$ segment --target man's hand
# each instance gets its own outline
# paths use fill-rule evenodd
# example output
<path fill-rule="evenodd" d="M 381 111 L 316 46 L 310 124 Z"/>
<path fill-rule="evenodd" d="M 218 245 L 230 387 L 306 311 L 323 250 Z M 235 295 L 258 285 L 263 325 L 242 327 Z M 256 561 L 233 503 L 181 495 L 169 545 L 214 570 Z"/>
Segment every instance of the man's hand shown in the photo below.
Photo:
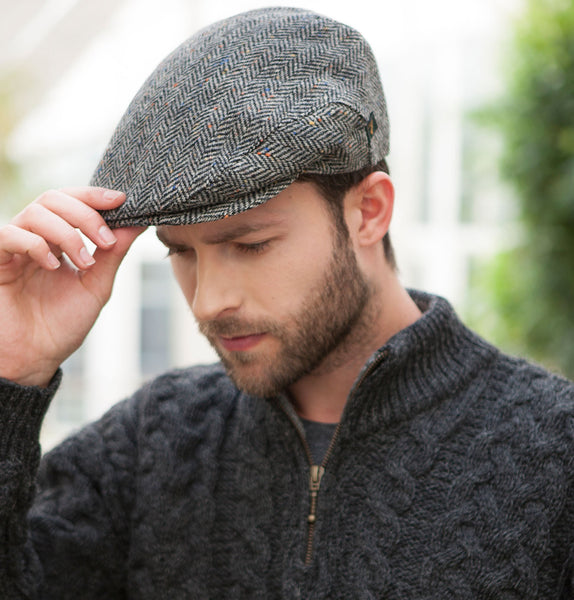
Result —
<path fill-rule="evenodd" d="M 80 346 L 111 294 L 114 277 L 121 262 L 132 243 L 144 228 L 124 228 L 111 231 L 97 210 L 115 208 L 126 199 L 122 193 L 100 188 L 85 187 L 50 191 L 43 194 L 14 218 L 12 222 L 0 230 L 0 376 L 20 384 L 46 386 L 61 363 Z M 86 248 L 79 231 L 89 238 L 97 247 L 92 257 Z"/>

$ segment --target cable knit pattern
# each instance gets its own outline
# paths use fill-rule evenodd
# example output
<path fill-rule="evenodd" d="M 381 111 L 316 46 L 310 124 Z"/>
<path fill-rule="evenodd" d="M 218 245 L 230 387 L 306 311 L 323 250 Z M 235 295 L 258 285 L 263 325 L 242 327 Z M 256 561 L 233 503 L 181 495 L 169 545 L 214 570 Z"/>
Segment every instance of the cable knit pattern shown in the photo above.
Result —
<path fill-rule="evenodd" d="M 253 399 L 237 391 L 219 365 L 174 371 L 157 379 L 47 455 L 39 468 L 37 494 L 33 484 L 39 456 L 37 437 L 41 419 L 59 378 L 46 391 L 0 383 L 0 540 L 0 597 L 58 599 L 325 599 L 572 599 L 572 553 L 574 546 L 574 392 L 572 384 L 537 367 L 502 354 L 464 327 L 445 300 L 412 292 L 425 314 L 418 322 L 396 335 L 370 359 L 347 403 L 336 445 L 326 466 L 319 494 L 312 560 L 306 565 L 309 466 L 301 439 L 281 401 Z"/>

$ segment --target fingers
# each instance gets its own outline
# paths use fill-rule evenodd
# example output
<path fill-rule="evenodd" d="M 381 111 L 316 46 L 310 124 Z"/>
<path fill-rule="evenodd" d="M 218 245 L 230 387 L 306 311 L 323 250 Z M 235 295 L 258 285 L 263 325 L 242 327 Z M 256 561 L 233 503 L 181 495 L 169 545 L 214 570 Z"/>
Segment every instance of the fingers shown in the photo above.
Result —
<path fill-rule="evenodd" d="M 95 209 L 101 210 L 114 208 L 125 202 L 125 194 L 119 191 L 98 187 L 85 186 L 83 187 L 74 187 L 62 188 L 57 191 L 72 197 L 76 198 L 85 204 Z M 53 192 L 45 192 L 49 197 Z M 39 200 L 43 197 L 41 196 Z"/>
<path fill-rule="evenodd" d="M 116 230 L 118 242 L 109 250 L 97 249 L 94 255 L 95 265 L 87 271 L 82 274 L 82 279 L 84 284 L 91 292 L 97 296 L 101 304 L 104 305 L 111 294 L 114 277 L 122 261 L 131 245 L 140 234 L 145 231 L 146 227 L 131 227 Z"/>
<path fill-rule="evenodd" d="M 125 195 L 120 192 L 98 188 L 70 188 L 62 190 L 52 191 L 44 193 L 14 220 L 27 219 L 26 211 L 33 211 L 38 207 L 43 207 L 57 215 L 73 227 L 78 228 L 97 245 L 108 246 L 116 242 L 115 237 L 100 214 L 95 209 L 115 208 L 125 200 Z"/>
<path fill-rule="evenodd" d="M 61 190 L 52 190 L 45 193 L 16 216 L 10 225 L 0 230 L 0 265 L 7 263 L 17 254 L 27 255 L 43 267 L 49 269 L 57 269 L 59 264 L 56 254 L 64 252 L 78 269 L 85 270 L 92 266 L 95 261 L 86 248 L 80 232 L 87 236 L 98 248 L 109 249 L 117 242 L 117 238 L 96 209 L 113 208 L 125 200 L 125 195 L 117 191 L 86 187 L 84 188 L 68 188 Z"/>
<path fill-rule="evenodd" d="M 46 241 L 39 236 L 10 224 L 0 229 L 0 266 L 11 262 L 14 256 L 20 254 L 27 255 L 45 269 L 54 270 L 60 266 L 60 260 L 54 255 Z"/>
<path fill-rule="evenodd" d="M 28 234 L 34 234 L 45 242 L 65 252 L 72 262 L 80 269 L 85 269 L 93 265 L 93 259 L 85 246 L 84 242 L 76 227 L 80 227 L 92 241 L 97 244 L 104 243 L 96 238 L 93 231 L 95 218 L 88 216 L 85 224 L 78 223 L 76 219 L 84 211 L 78 211 L 78 215 L 67 215 L 63 217 L 49 210 L 40 204 L 32 204 L 14 220 L 13 225 L 19 227 Z M 41 252 L 40 248 L 44 249 L 41 243 L 29 235 L 18 238 L 21 242 L 25 244 L 24 248 L 32 259 L 39 260 L 27 244 L 33 244 L 37 252 Z M 105 246 L 113 245 L 113 241 Z"/>

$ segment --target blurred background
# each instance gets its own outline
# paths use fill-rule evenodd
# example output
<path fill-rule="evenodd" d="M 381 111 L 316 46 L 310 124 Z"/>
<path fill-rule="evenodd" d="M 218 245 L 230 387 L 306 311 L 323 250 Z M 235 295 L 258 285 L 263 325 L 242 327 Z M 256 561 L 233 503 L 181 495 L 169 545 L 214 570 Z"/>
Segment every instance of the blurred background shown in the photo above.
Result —
<path fill-rule="evenodd" d="M 403 283 L 446 296 L 474 329 L 509 351 L 530 357 L 571 376 L 574 371 L 573 317 L 574 217 L 574 7 L 571 0 L 358 0 L 317 0 L 278 2 L 267 0 L 0 0 L 0 224 L 7 221 L 46 188 L 86 184 L 120 116 L 147 75 L 166 54 L 200 27 L 238 12 L 275 4 L 302 6 L 331 16 L 358 28 L 373 45 L 385 87 L 391 120 L 391 172 L 398 190 L 392 233 Z M 119 271 L 114 295 L 82 348 L 64 364 L 65 379 L 45 421 L 42 444 L 47 448 L 133 391 L 144 381 L 167 368 L 216 360 L 214 354 L 200 335 L 171 275 L 169 264 L 153 230 L 140 237 Z"/>

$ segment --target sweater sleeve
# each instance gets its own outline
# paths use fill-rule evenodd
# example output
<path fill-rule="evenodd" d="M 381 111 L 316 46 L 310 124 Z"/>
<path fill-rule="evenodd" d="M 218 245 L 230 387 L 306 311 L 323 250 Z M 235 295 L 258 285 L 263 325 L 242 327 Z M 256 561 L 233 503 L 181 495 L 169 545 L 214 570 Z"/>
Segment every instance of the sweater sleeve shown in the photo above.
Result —
<path fill-rule="evenodd" d="M 40 457 L 39 433 L 45 413 L 61 379 L 61 373 L 59 370 L 47 389 L 19 386 L 5 379 L 0 379 L 0 598 L 23 598 L 34 597 L 32 591 L 38 584 L 41 579 L 41 569 L 36 557 L 28 541 L 26 517 L 33 501 L 35 490 L 35 479 Z"/>
<path fill-rule="evenodd" d="M 15 386 L 4 381 L 0 386 L 0 567 L 0 599 L 118 599 L 124 597 L 127 547 L 127 506 L 130 501 L 134 436 L 121 405 L 116 406 L 98 422 L 88 426 L 49 453 L 40 462 L 39 432 L 43 416 L 59 382 L 60 374 L 47 390 Z"/>

